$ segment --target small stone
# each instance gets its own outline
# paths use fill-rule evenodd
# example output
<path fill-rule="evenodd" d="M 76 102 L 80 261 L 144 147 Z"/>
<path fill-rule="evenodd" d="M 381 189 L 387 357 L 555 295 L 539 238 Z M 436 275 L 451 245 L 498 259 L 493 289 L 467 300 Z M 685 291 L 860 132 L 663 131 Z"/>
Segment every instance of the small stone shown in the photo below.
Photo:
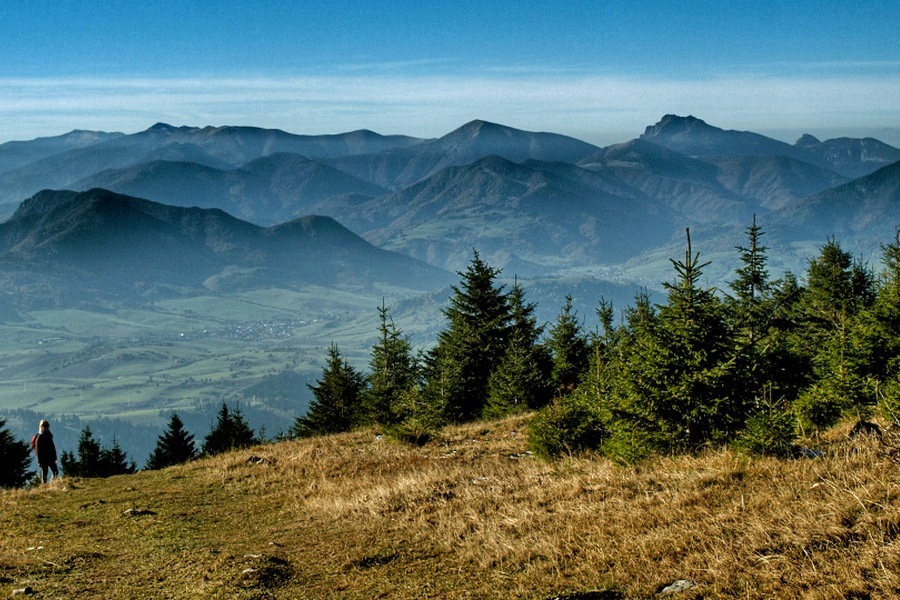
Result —
<path fill-rule="evenodd" d="M 682 592 L 694 588 L 697 584 L 691 580 L 679 579 L 664 587 L 659 591 L 659 595 L 667 595 Z"/>
<path fill-rule="evenodd" d="M 155 515 L 155 512 L 147 509 L 143 509 L 136 507 L 125 510 L 122 514 L 126 517 L 132 517 L 148 515 Z"/>

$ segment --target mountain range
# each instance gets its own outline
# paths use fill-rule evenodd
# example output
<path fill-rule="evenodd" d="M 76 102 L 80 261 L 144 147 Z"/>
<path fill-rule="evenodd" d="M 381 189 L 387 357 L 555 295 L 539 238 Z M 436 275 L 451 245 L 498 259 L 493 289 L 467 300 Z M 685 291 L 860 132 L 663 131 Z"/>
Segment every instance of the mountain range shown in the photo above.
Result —
<path fill-rule="evenodd" d="M 253 127 L 177 127 L 161 123 L 134 134 L 83 131 L 0 146 L 0 325 L 5 331 L 0 405 L 38 415 L 72 415 L 102 427 L 100 417 L 143 425 L 141 437 L 121 425 L 111 430 L 131 455 L 145 455 L 158 434 L 158 421 L 175 408 L 202 427 L 223 401 L 244 405 L 256 426 L 278 432 L 307 405 L 310 385 L 319 376 L 328 344 L 337 343 L 356 365 L 364 366 L 377 331 L 376 308 L 384 304 L 416 348 L 427 348 L 443 325 L 442 312 L 453 285 L 476 251 L 509 282 L 519 277 L 540 323 L 552 323 L 569 295 L 585 327 L 601 296 L 620 309 L 630 305 L 640 287 L 654 298 L 673 277 L 671 258 L 684 256 L 685 227 L 705 263 L 703 284 L 727 289 L 753 217 L 764 230 L 772 278 L 789 269 L 801 276 L 809 260 L 830 237 L 877 269 L 881 244 L 893 241 L 900 221 L 900 150 L 873 139 L 818 139 L 805 134 L 793 145 L 751 132 L 723 130 L 691 116 L 666 115 L 636 138 L 603 148 L 551 132 L 528 132 L 477 120 L 433 140 L 363 131 L 312 137 Z"/>
<path fill-rule="evenodd" d="M 0 237 L 18 242 L 0 247 L 0 259 L 12 265 L 39 249 L 64 243 L 47 226 L 25 231 L 36 211 L 68 207 L 69 235 L 88 232 L 126 256 L 144 244 L 159 248 L 162 235 L 181 259 L 158 264 L 184 264 L 193 286 L 200 274 L 219 282 L 239 279 L 220 276 L 235 253 L 213 252 L 208 244 L 153 229 L 143 208 L 120 222 L 103 212 L 100 200 L 131 210 L 144 206 L 193 209 L 163 222 L 222 221 L 227 217 L 258 233 L 242 239 L 251 255 L 274 257 L 275 240 L 307 222 L 307 233 L 333 219 L 361 238 L 353 247 L 387 250 L 449 272 L 463 268 L 477 248 L 486 260 L 510 274 L 538 277 L 599 268 L 615 270 L 622 279 L 660 276 L 661 254 L 676 252 L 686 226 L 695 231 L 696 248 L 719 255 L 739 244 L 753 216 L 785 246 L 772 248 L 786 267 L 802 270 L 808 251 L 831 236 L 871 261 L 898 224 L 898 165 L 900 150 L 872 138 L 819 140 L 807 133 L 791 145 L 753 132 L 724 130 L 692 116 L 666 115 L 633 140 L 603 148 L 561 134 L 523 131 L 477 119 L 435 140 L 382 135 L 365 130 L 336 135 L 310 136 L 250 127 L 176 127 L 161 123 L 135 134 L 76 131 L 62 136 L 0 145 L 0 215 L 8 217 Z M 274 266 L 249 266 L 245 256 L 235 259 L 231 271 L 277 272 Z M 158 271 L 146 279 L 175 284 Z M 92 220 L 78 229 L 72 221 Z M 90 201 L 91 210 L 74 208 Z M 70 190 L 52 195 L 47 189 Z"/>
<path fill-rule="evenodd" d="M 220 210 L 177 207 L 94 188 L 85 192 L 44 190 L 23 203 L 12 217 L 0 225 L 0 290 L 15 295 L 19 310 L 101 305 L 106 300 L 154 301 L 161 298 L 216 293 L 231 293 L 275 287 L 293 289 L 311 285 L 329 287 L 379 284 L 426 291 L 449 284 L 450 273 L 403 255 L 376 248 L 329 217 L 305 216 L 268 228 L 241 221 Z"/>

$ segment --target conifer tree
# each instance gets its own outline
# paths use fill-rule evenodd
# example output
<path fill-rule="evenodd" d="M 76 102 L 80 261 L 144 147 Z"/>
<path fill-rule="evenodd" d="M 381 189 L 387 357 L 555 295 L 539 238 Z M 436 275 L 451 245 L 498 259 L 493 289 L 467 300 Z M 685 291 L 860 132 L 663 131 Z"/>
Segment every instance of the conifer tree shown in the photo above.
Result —
<path fill-rule="evenodd" d="M 63 451 L 60 457 L 60 463 L 64 473 L 71 476 L 82 477 L 101 477 L 100 464 L 101 449 L 99 443 L 94 438 L 90 427 L 86 425 L 81 431 L 77 447 L 77 457 L 70 452 Z"/>
<path fill-rule="evenodd" d="M 503 287 L 494 284 L 499 271 L 488 266 L 475 250 L 473 259 L 465 272 L 459 273 L 462 279 L 460 286 L 451 287 L 454 293 L 444 314 L 448 321 L 448 328 L 439 333 L 437 343 L 429 354 L 425 372 L 426 380 L 425 393 L 427 401 L 442 409 L 446 419 L 458 422 L 471 420 L 481 416 L 487 396 L 489 380 L 505 353 L 509 340 L 509 317 L 508 294 L 503 292 Z"/>
<path fill-rule="evenodd" d="M 737 279 L 728 284 L 734 293 L 733 306 L 738 326 L 746 340 L 746 344 L 752 349 L 756 347 L 760 336 L 765 333 L 771 313 L 767 302 L 770 296 L 770 285 L 767 268 L 767 247 L 761 244 L 761 238 L 764 234 L 762 228 L 758 225 L 754 214 L 752 225 L 747 229 L 748 247 L 737 247 L 742 265 L 736 271 Z"/>
<path fill-rule="evenodd" d="M 204 438 L 203 449 L 203 455 L 213 455 L 232 450 L 248 447 L 256 443 L 256 437 L 246 421 L 239 406 L 232 411 L 229 411 L 228 405 L 224 401 L 217 416 L 217 421 L 208 435 Z"/>
<path fill-rule="evenodd" d="M 489 379 L 487 402 L 484 409 L 484 417 L 489 418 L 496 418 L 530 409 L 540 408 L 550 400 L 550 391 L 548 369 L 549 360 L 537 342 L 543 328 L 537 325 L 537 320 L 534 314 L 536 306 L 532 303 L 525 302 L 523 287 L 516 281 L 509 295 L 510 319 L 510 339 L 502 359 Z"/>
<path fill-rule="evenodd" d="M 859 316 L 872 303 L 874 296 L 874 281 L 869 270 L 831 239 L 822 248 L 818 257 L 810 261 L 807 273 L 807 287 L 802 300 L 803 315 L 802 344 L 809 350 L 813 373 L 813 384 L 801 393 L 794 405 L 795 411 L 803 424 L 818 430 L 831 426 L 844 412 L 855 408 L 863 411 L 874 402 L 864 383 L 866 367 L 863 353 L 855 342 L 854 330 Z"/>
<path fill-rule="evenodd" d="M 306 415 L 297 418 L 292 429 L 293 434 L 299 437 L 307 437 L 349 431 L 360 422 L 362 397 L 365 390 L 365 378 L 344 359 L 336 345 L 332 344 L 329 348 L 327 364 L 323 371 L 322 378 L 309 387 L 314 396 Z"/>
<path fill-rule="evenodd" d="M 673 402 L 658 413 L 671 425 L 678 424 L 682 429 L 687 448 L 694 449 L 704 443 L 733 434 L 743 425 L 749 402 L 744 382 L 740 381 L 732 331 L 728 326 L 724 309 L 714 290 L 698 286 L 703 269 L 709 263 L 699 264 L 699 253 L 692 256 L 690 234 L 687 230 L 687 248 L 684 261 L 671 261 L 678 275 L 677 283 L 664 285 L 667 291 L 667 304 L 660 308 L 660 322 L 669 359 L 665 375 Z"/>
<path fill-rule="evenodd" d="M 804 383 L 796 381 L 805 370 L 805 365 L 792 355 L 790 332 L 796 330 L 796 311 L 794 307 L 802 292 L 792 274 L 786 272 L 784 281 L 770 282 L 767 267 L 767 247 L 760 242 L 764 232 L 758 224 L 754 215 L 752 224 L 746 231 L 749 243 L 747 247 L 737 246 L 742 265 L 734 271 L 738 278 L 728 284 L 734 294 L 725 299 L 736 335 L 736 340 L 746 371 L 743 375 L 744 383 L 758 401 L 777 392 L 778 396 L 793 398 Z"/>
<path fill-rule="evenodd" d="M 883 269 L 877 281 L 875 302 L 859 314 L 852 332 L 851 344 L 858 354 L 857 365 L 861 375 L 872 389 L 872 401 L 876 402 L 883 417 L 893 423 L 900 422 L 900 229 L 897 229 L 892 243 L 882 246 Z M 859 410 L 860 415 L 865 417 L 865 410 Z"/>
<path fill-rule="evenodd" d="M 590 361 L 588 342 L 582 330 L 581 324 L 573 308 L 572 297 L 568 294 L 565 299 L 565 303 L 549 333 L 549 337 L 545 345 L 552 357 L 551 379 L 554 393 L 558 395 L 564 395 L 574 390 L 586 372 Z"/>
<path fill-rule="evenodd" d="M 869 310 L 864 314 L 855 337 L 858 346 L 861 346 L 861 362 L 865 365 L 866 373 L 880 382 L 884 382 L 900 373 L 900 229 L 897 229 L 893 243 L 882 245 L 882 259 L 884 267 L 877 282 L 875 300 Z"/>
<path fill-rule="evenodd" d="M 417 364 L 408 338 L 403 335 L 389 318 L 388 311 L 383 302 L 379 310 L 379 341 L 372 349 L 370 363 L 369 386 L 365 393 L 366 412 L 369 419 L 378 424 L 387 425 L 397 422 L 397 406 L 402 395 L 418 382 Z"/>
<path fill-rule="evenodd" d="M 769 326 L 764 344 L 760 344 L 764 358 L 764 371 L 755 376 L 755 388 L 759 388 L 758 382 L 769 382 L 769 394 L 775 393 L 779 397 L 791 402 L 797 397 L 800 391 L 812 382 L 812 349 L 807 341 L 803 315 L 802 303 L 805 290 L 792 272 L 787 271 L 780 279 L 772 283 L 770 301 L 768 302 L 769 314 L 767 318 Z"/>
<path fill-rule="evenodd" d="M 596 312 L 602 329 L 595 334 L 590 346 L 591 352 L 588 378 L 584 383 L 593 390 L 598 406 L 608 408 L 608 398 L 612 391 L 615 378 L 615 364 L 619 348 L 618 343 L 622 332 L 613 325 L 614 311 L 612 302 L 601 298 L 599 305 Z"/>
<path fill-rule="evenodd" d="M 426 443 L 443 423 L 443 415 L 441 411 L 441 407 L 431 402 L 426 401 L 419 386 L 413 385 L 398 397 L 394 410 L 397 421 L 389 430 L 390 435 L 400 440 L 415 444 Z"/>
<path fill-rule="evenodd" d="M 185 430 L 183 422 L 177 413 L 173 412 L 170 418 L 166 431 L 158 437 L 157 443 L 147 462 L 147 469 L 156 470 L 190 461 L 197 456 L 197 452 L 194 441 L 194 436 Z"/>
<path fill-rule="evenodd" d="M 855 261 L 850 253 L 844 251 L 835 239 L 831 239 L 821 248 L 819 256 L 810 261 L 807 272 L 807 288 L 804 300 L 806 315 L 810 323 L 828 329 L 838 329 L 851 317 L 870 304 L 874 298 L 873 276 L 861 262 Z"/>
<path fill-rule="evenodd" d="M 115 475 L 134 473 L 136 466 L 133 462 L 128 462 L 126 454 L 115 438 L 111 447 L 101 448 L 100 443 L 95 439 L 89 426 L 85 426 L 80 435 L 77 450 L 77 458 L 73 453 L 66 451 L 62 452 L 60 459 L 63 472 L 67 475 L 86 478 L 95 477 L 107 477 Z"/>
<path fill-rule="evenodd" d="M 122 449 L 117 439 L 113 438 L 112 446 L 101 450 L 99 462 L 99 471 L 101 477 L 105 477 L 124 474 L 131 474 L 135 472 L 136 466 L 134 462 L 129 462 L 126 454 Z"/>
<path fill-rule="evenodd" d="M 621 358 L 615 368 L 619 371 L 614 399 L 610 407 L 614 452 L 627 459 L 652 451 L 692 451 L 710 442 L 727 440 L 740 429 L 749 409 L 749 399 L 737 376 L 739 371 L 734 350 L 734 338 L 728 325 L 723 305 L 712 289 L 699 287 L 703 266 L 692 252 L 689 233 L 684 261 L 671 260 L 677 275 L 675 283 L 666 283 L 667 302 L 659 307 L 658 314 L 650 307 L 646 297 L 640 298 L 635 308 L 626 312 L 628 328 L 621 340 Z"/>
<path fill-rule="evenodd" d="M 31 450 L 27 444 L 14 438 L 12 432 L 6 428 L 7 419 L 0 416 L 0 488 L 9 488 L 22 487 L 34 476 L 35 472 L 28 469 L 31 459 Z"/>

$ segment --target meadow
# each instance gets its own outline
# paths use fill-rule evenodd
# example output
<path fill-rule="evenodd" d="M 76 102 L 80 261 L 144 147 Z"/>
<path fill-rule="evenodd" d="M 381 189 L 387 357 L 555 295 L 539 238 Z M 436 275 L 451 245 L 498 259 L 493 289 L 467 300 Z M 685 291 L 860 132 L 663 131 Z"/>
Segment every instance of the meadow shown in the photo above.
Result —
<path fill-rule="evenodd" d="M 695 456 L 659 457 L 627 468 L 590 455 L 543 462 L 526 452 L 528 415 L 446 428 L 432 441 L 420 447 L 394 442 L 372 428 L 345 434 L 259 446 L 166 469 L 104 479 L 64 479 L 35 489 L 0 491 L 0 584 L 7 593 L 28 587 L 40 598 L 521 598 L 525 599 L 652 598 L 679 580 L 684 591 L 663 596 L 680 598 L 888 598 L 900 595 L 900 465 L 895 436 L 850 438 L 847 423 L 812 441 L 822 457 L 785 460 L 744 456 L 727 449 L 710 450 Z"/>

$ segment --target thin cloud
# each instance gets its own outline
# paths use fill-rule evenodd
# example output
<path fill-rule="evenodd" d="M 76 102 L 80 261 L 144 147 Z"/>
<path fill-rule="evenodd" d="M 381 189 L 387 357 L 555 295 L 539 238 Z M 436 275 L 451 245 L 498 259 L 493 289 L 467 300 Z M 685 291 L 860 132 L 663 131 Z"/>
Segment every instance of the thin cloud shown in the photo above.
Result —
<path fill-rule="evenodd" d="M 301 77 L 117 78 L 0 78 L 0 110 L 6 117 L 0 125 L 0 140 L 25 139 L 80 129 L 137 131 L 159 121 L 198 126 L 236 124 L 275 127 L 299 133 L 332 133 L 362 128 L 427 137 L 438 137 L 472 119 L 481 118 L 525 129 L 562 132 L 595 141 L 610 133 L 632 132 L 632 138 L 665 113 L 692 114 L 721 127 L 750 130 L 820 126 L 833 127 L 885 127 L 900 124 L 900 78 L 874 75 L 778 77 L 747 73 L 697 79 L 634 77 L 564 73 L 494 72 L 481 75 L 410 76 L 371 71 L 364 75 L 343 73 Z"/>

